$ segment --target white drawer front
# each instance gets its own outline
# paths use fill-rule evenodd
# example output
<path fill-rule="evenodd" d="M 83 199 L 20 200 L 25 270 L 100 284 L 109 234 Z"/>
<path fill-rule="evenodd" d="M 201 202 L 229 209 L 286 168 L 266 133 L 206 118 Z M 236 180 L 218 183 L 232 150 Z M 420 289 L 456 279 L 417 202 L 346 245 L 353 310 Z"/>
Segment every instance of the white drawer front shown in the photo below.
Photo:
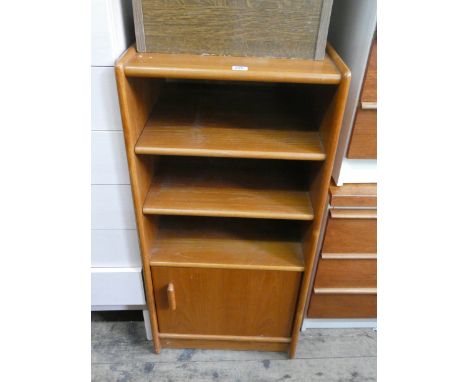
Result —
<path fill-rule="evenodd" d="M 146 305 L 141 268 L 92 268 L 91 273 L 91 304 L 103 306 L 108 305 Z"/>
<path fill-rule="evenodd" d="M 91 263 L 93 267 L 141 267 L 141 261 L 139 249 L 138 235 L 136 230 L 92 230 L 91 235 Z"/>
<path fill-rule="evenodd" d="M 93 67 L 91 70 L 91 103 L 91 126 L 92 130 L 122 130 L 121 118 L 120 116 L 118 96 L 115 77 L 115 72 L 113 67 Z"/>
<path fill-rule="evenodd" d="M 125 147 L 123 132 L 117 131 L 92 131 L 92 159 L 91 178 L 92 184 L 130 184 Z"/>
<path fill-rule="evenodd" d="M 134 38 L 134 31 L 132 15 L 131 0 L 92 0 L 92 7 L 92 66 L 113 66 L 115 61 L 128 46 Z"/>
<path fill-rule="evenodd" d="M 91 218 L 91 229 L 136 229 L 135 219 L 130 185 L 91 185 L 91 201 L 92 205 Z"/>

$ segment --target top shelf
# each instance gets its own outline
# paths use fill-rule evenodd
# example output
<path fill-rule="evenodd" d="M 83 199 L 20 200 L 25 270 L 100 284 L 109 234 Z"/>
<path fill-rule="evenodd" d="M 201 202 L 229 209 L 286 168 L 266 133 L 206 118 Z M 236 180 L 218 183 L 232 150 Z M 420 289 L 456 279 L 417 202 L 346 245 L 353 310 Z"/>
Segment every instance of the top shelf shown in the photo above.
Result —
<path fill-rule="evenodd" d="M 319 84 L 339 84 L 343 76 L 328 53 L 323 61 L 251 57 L 211 56 L 180 54 L 138 53 L 132 46 L 119 61 L 119 65 L 123 66 L 125 74 L 130 77 L 149 77 L 218 80 L 298 83 Z"/>

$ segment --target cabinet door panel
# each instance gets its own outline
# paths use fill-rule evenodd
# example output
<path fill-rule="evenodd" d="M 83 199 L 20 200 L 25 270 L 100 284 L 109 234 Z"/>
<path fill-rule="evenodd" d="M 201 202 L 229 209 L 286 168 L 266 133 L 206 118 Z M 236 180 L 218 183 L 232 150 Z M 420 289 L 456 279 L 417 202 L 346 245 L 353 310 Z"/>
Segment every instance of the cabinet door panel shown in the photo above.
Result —
<path fill-rule="evenodd" d="M 301 279 L 300 272 L 223 269 L 187 268 L 178 267 L 152 267 L 152 273 L 160 333 L 243 336 L 290 337 L 299 286 Z M 167 289 L 169 284 L 173 284 L 175 299 L 175 310 L 171 310 Z"/>

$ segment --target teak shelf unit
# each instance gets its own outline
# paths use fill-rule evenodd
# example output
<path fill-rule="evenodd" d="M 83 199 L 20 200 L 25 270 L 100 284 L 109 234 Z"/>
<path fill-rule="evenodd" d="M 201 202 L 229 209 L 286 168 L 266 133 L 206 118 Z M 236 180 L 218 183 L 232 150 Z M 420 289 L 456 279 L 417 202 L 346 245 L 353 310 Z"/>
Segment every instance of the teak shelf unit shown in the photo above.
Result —
<path fill-rule="evenodd" d="M 132 46 L 121 56 L 115 66 L 144 274 L 147 302 L 150 313 L 155 351 L 159 353 L 162 347 L 219 348 L 278 351 L 287 351 L 294 356 L 317 252 L 317 243 L 326 210 L 327 196 L 339 133 L 350 81 L 350 72 L 333 48 L 328 45 L 326 58 L 321 61 L 144 53 L 139 55 Z"/>

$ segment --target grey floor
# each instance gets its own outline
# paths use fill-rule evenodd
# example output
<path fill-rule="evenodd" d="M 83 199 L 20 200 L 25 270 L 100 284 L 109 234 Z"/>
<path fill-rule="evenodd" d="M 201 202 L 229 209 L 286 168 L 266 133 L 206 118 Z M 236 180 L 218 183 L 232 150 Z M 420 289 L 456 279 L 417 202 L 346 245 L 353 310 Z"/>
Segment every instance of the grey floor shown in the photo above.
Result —
<path fill-rule="evenodd" d="M 285 354 L 267 352 L 163 349 L 160 355 L 153 354 L 151 342 L 146 340 L 144 326 L 140 316 L 142 312 L 92 313 L 92 381 L 168 381 L 284 381 L 318 381 L 355 382 L 376 380 L 376 332 L 371 329 L 309 329 L 301 334 L 296 358 L 291 360 Z"/>

